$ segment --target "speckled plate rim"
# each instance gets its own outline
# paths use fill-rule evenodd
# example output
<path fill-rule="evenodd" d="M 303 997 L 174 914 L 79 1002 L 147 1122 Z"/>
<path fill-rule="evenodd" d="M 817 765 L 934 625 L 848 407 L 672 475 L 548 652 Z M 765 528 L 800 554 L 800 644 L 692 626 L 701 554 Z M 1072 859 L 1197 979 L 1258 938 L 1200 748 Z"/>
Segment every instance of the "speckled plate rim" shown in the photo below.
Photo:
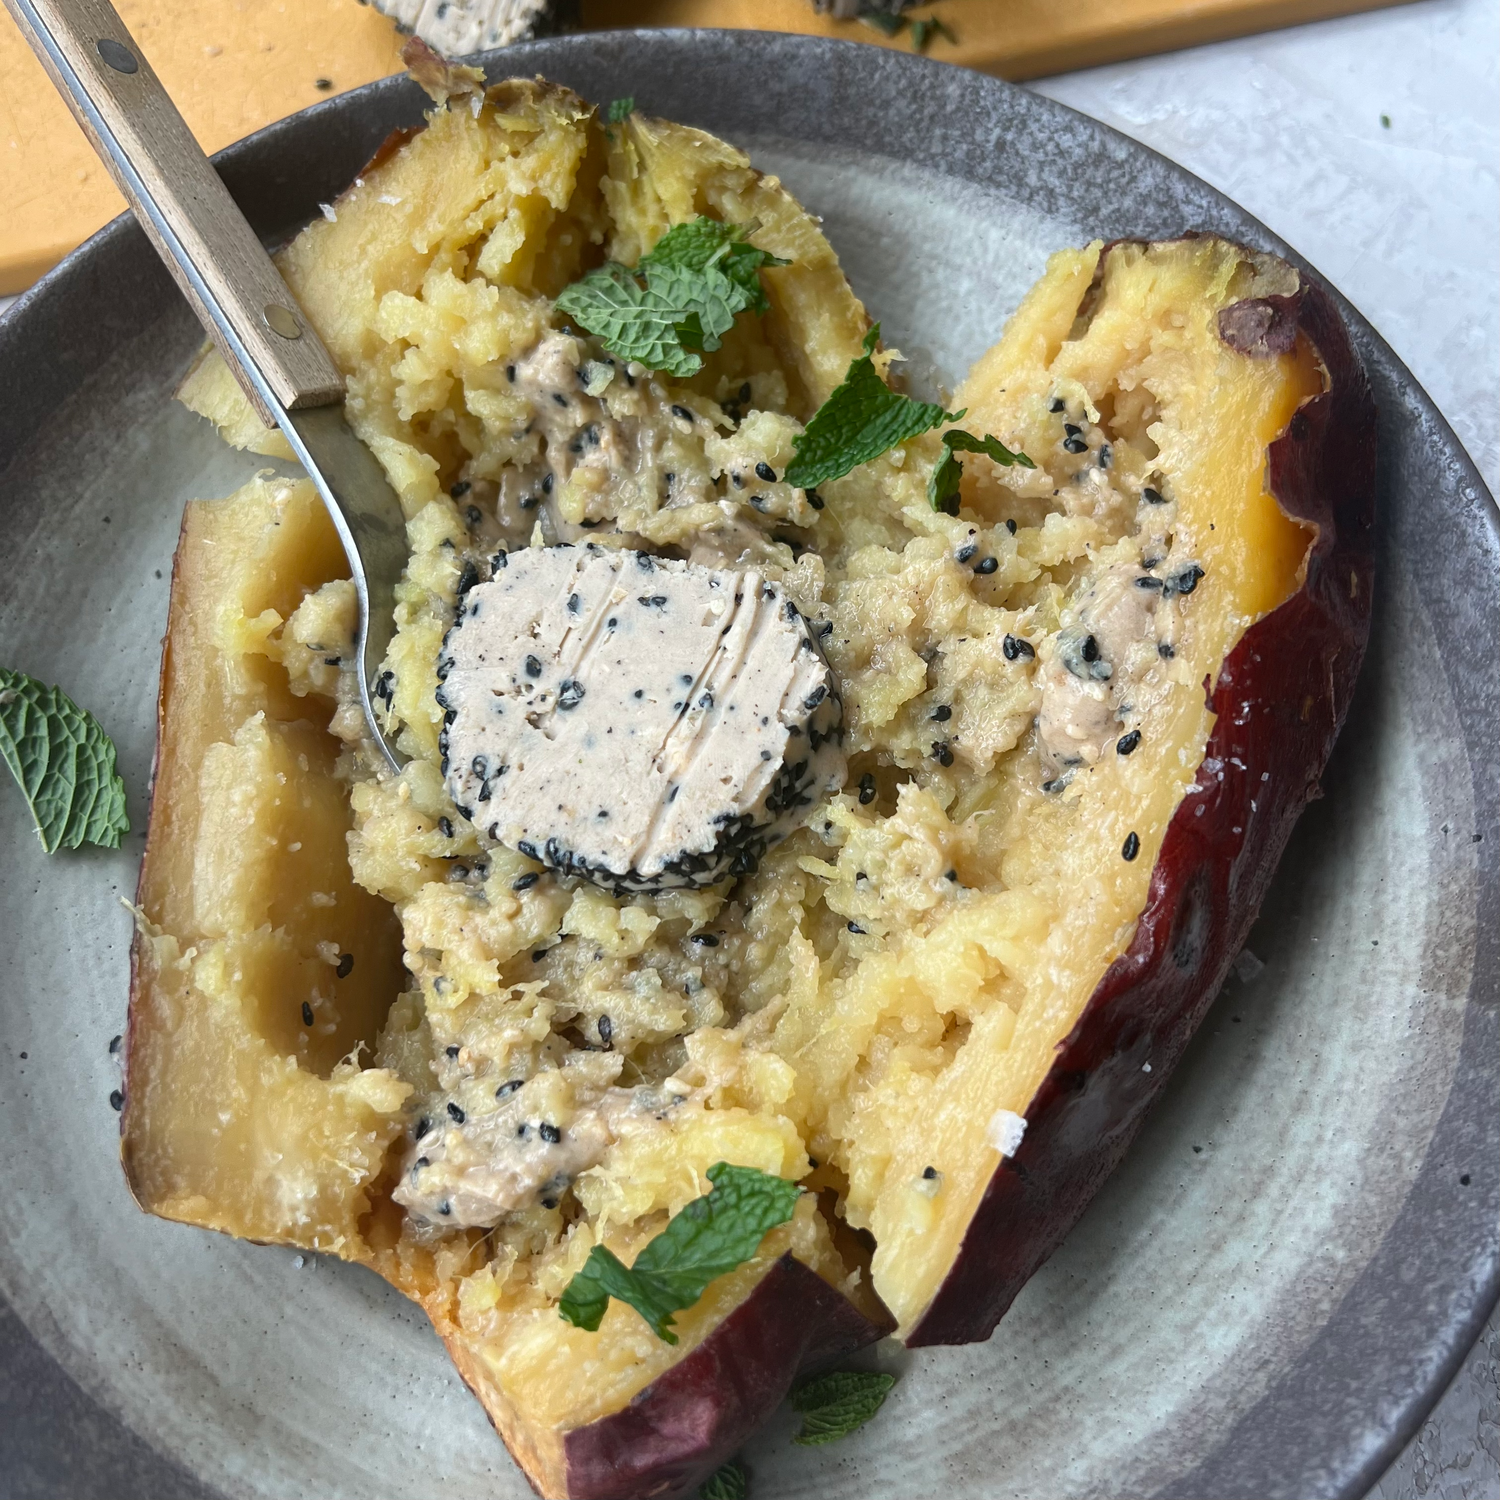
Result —
<path fill-rule="evenodd" d="M 1500 1294 L 1500 1101 L 1496 1095 L 1500 1048 L 1500 904 L 1494 837 L 1481 847 L 1476 942 L 1459 1062 L 1436 1134 L 1394 1226 L 1309 1346 L 1197 1466 L 1157 1493 L 1165 1496 L 1364 1495 L 1442 1394 Z M 1053 169 L 1026 184 L 1034 208 L 1087 222 L 1104 238 L 1172 235 L 1187 227 L 1219 231 L 1313 269 L 1268 229 L 1212 188 L 1139 143 L 1061 105 L 990 77 L 917 57 L 846 43 L 769 33 L 660 31 L 600 33 L 536 41 L 484 56 L 491 77 L 542 72 L 597 100 L 630 88 L 640 106 L 743 139 L 745 121 L 725 118 L 725 102 L 697 84 L 709 62 L 755 68 L 779 93 L 815 91 L 820 103 L 819 143 L 906 160 L 914 140 L 952 176 L 984 182 L 1001 150 L 1043 154 Z M 133 221 L 123 217 L 101 230 L 0 316 L 0 454 L 19 453 L 40 419 L 176 294 Z M 85 1442 L 124 1494 L 211 1494 L 170 1457 L 157 1453 L 64 1375 L 11 1310 L 0 1300 L 0 1457 L 0 1493 L 46 1493 L 51 1457 Z M 416 122 L 427 100 L 409 80 L 395 76 L 318 105 L 258 132 L 214 158 L 233 194 L 268 241 L 285 237 L 346 185 L 390 128 Z M 1340 298 L 1381 407 L 1380 503 L 1420 479 L 1448 499 L 1473 548 L 1435 610 L 1440 624 L 1495 628 L 1494 596 L 1500 561 L 1500 512 L 1459 442 L 1426 394 L 1368 322 Z M 1500 827 L 1500 772 L 1493 753 L 1500 688 L 1488 674 L 1457 673 L 1442 663 L 1463 729 L 1479 829 Z M 1446 1187 L 1446 1162 L 1484 1163 L 1460 1219 Z M 141 288 L 138 300 L 103 295 L 123 283 Z M 78 338 L 78 307 L 94 313 L 86 339 Z"/>

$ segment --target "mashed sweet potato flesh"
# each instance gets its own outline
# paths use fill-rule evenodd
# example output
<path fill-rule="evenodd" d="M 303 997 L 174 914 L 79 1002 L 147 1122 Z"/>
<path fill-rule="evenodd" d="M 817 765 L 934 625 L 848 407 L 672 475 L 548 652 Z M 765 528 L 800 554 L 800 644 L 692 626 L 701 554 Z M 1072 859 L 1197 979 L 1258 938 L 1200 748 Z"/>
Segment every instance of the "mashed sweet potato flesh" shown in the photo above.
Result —
<path fill-rule="evenodd" d="M 402 495 L 412 548 L 389 665 L 392 718 L 412 763 L 393 777 L 363 742 L 345 652 L 352 614 L 334 539 L 306 484 L 269 481 L 190 511 L 174 589 L 158 786 L 141 897 L 144 921 L 125 1134 L 131 1181 L 146 1208 L 254 1237 L 305 1243 L 368 1261 L 424 1303 L 530 1473 L 553 1472 L 561 1434 L 617 1410 L 707 1335 L 786 1248 L 860 1302 L 879 1297 L 908 1330 L 933 1298 L 1011 1131 L 1106 968 L 1129 944 L 1167 823 L 1194 781 L 1212 725 L 1203 691 L 1247 626 L 1295 590 L 1310 537 L 1264 491 L 1264 449 L 1323 380 L 1308 348 L 1252 359 L 1221 343 L 1216 313 L 1234 301 L 1284 292 L 1279 269 L 1212 240 L 1061 252 L 951 404 L 1039 465 L 1031 472 L 967 458 L 960 515 L 934 513 L 925 495 L 937 438 L 920 438 L 822 488 L 820 510 L 780 483 L 762 487 L 769 515 L 739 503 L 732 476 L 763 462 L 781 476 L 795 435 L 858 354 L 867 319 L 814 220 L 737 151 L 698 132 L 635 115 L 608 130 L 566 90 L 517 82 L 449 110 L 360 181 L 282 255 L 287 280 L 349 378 L 349 416 Z M 679 385 L 650 376 L 655 401 L 694 412 L 691 434 L 660 427 L 651 462 L 588 494 L 571 481 L 518 544 L 577 536 L 687 555 L 698 545 L 739 548 L 818 621 L 847 706 L 850 781 L 747 878 L 705 891 L 621 897 L 548 874 L 512 850 L 485 847 L 445 794 L 437 749 L 436 661 L 466 563 L 509 527 L 507 476 L 539 462 L 538 442 L 504 372 L 556 324 L 549 298 L 604 255 L 632 264 L 671 225 L 702 214 L 755 227 L 753 241 L 791 263 L 764 273 L 771 312 L 744 316 L 700 374 Z M 492 1109 L 496 1079 L 541 1078 L 560 1121 L 584 1105 L 567 1069 L 581 1056 L 619 1084 L 675 1097 L 550 1199 L 521 1209 L 484 1234 L 416 1223 L 388 1199 L 416 1117 Z M 596 1242 L 630 1260 L 721 1159 L 756 1166 L 817 1188 L 753 1262 L 713 1285 L 668 1346 L 619 1303 L 592 1334 L 561 1321 L 556 1300 Z M 1099 587 L 1154 575 L 1128 670 L 1082 696 L 1059 665 L 1101 608 Z M 181 393 L 239 445 L 270 450 L 212 355 Z M 328 952 L 358 954 L 326 1031 L 302 1040 L 299 1008 Z M 1037 725 L 1048 706 L 1108 723 L 1060 759 Z M 333 904 L 308 904 L 310 857 Z M 356 1041 L 379 1050 L 335 1067 Z M 874 1237 L 871 1260 L 845 1225 Z"/>

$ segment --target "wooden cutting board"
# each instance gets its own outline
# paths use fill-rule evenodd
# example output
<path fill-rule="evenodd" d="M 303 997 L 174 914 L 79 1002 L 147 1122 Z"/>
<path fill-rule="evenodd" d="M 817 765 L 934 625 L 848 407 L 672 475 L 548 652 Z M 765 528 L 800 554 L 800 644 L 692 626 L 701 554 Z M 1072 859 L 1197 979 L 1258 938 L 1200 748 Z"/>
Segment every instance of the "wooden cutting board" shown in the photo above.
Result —
<path fill-rule="evenodd" d="M 361 0 L 114 0 L 119 11 L 203 145 L 211 152 L 313 102 L 399 70 L 400 37 L 391 22 Z M 1014 78 L 1029 78 L 1389 4 L 1398 0 L 938 0 L 916 14 L 942 18 L 952 30 L 956 44 L 935 33 L 927 39 L 930 56 Z M 21 290 L 124 207 L 121 198 L 6 13 L 0 13 L 0 295 Z M 910 48 L 910 33 L 888 39 L 865 24 L 817 15 L 807 0 L 581 0 L 584 29 L 648 26 L 718 26 L 846 37 L 885 46 Z"/>

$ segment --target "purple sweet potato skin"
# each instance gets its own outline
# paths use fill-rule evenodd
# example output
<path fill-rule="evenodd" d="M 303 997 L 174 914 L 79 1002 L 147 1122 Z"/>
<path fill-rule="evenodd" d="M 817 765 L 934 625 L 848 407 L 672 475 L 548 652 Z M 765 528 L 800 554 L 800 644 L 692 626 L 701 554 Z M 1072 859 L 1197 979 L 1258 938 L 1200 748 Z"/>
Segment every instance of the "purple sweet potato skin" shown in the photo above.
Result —
<path fill-rule="evenodd" d="M 1325 362 L 1330 389 L 1304 404 L 1268 452 L 1269 489 L 1288 514 L 1318 527 L 1303 589 L 1249 629 L 1226 661 L 1209 701 L 1217 718 L 1198 777 L 1170 822 L 1131 947 L 1105 974 L 1027 1110 L 1027 1132 L 1015 1156 L 1001 1161 L 971 1222 L 951 1272 L 907 1341 L 910 1347 L 986 1340 L 1025 1283 L 1059 1244 L 1123 1155 L 1245 941 L 1297 818 L 1308 801 L 1320 794 L 1318 782 L 1348 709 L 1368 636 L 1372 598 L 1376 414 L 1367 379 L 1331 297 L 1305 277 L 1294 308 L 1278 307 L 1278 318 L 1292 313 Z M 1233 343 L 1244 318 L 1229 318 L 1226 342 Z M 1247 346 L 1249 357 L 1276 352 Z"/>
<path fill-rule="evenodd" d="M 565 1443 L 568 1500 L 633 1500 L 682 1492 L 724 1463 L 777 1408 L 796 1376 L 823 1368 L 890 1332 L 894 1322 L 873 1323 L 843 1295 L 789 1253 L 779 1259 L 742 1304 L 696 1350 L 645 1389 L 623 1410 L 569 1433 Z"/>

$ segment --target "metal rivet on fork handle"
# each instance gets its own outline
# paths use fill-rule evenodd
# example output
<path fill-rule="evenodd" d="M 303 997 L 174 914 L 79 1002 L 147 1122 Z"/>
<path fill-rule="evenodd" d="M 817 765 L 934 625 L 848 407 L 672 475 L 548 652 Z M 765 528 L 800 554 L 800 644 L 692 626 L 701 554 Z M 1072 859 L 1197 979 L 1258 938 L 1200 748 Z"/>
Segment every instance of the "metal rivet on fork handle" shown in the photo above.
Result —
<path fill-rule="evenodd" d="M 105 64 L 117 72 L 124 74 L 133 74 L 137 72 L 139 65 L 135 56 L 121 42 L 106 38 L 96 41 L 96 51 Z"/>
<path fill-rule="evenodd" d="M 281 337 L 289 340 L 300 339 L 302 331 L 300 324 L 294 313 L 286 307 L 276 303 L 266 304 L 263 310 L 263 319 L 269 329 Z"/>

